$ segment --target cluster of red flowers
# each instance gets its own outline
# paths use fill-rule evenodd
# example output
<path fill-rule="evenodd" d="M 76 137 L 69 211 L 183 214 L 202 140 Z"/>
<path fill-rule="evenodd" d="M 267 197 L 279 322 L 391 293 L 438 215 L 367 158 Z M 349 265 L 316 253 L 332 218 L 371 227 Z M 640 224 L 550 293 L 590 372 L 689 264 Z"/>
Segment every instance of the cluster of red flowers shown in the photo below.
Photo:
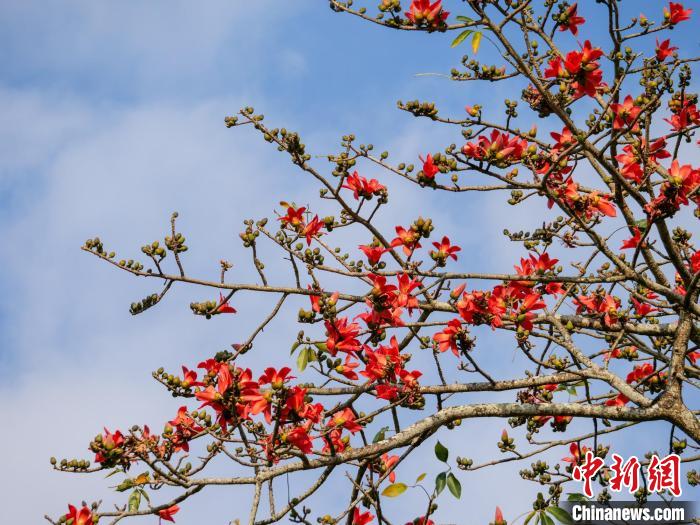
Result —
<path fill-rule="evenodd" d="M 507 133 L 502 132 L 493 128 L 489 137 L 483 135 L 479 136 L 477 142 L 469 142 L 463 146 L 462 153 L 466 156 L 473 159 L 490 163 L 499 166 L 506 166 L 521 161 L 528 148 L 528 142 L 516 136 L 512 137 Z"/>
<path fill-rule="evenodd" d="M 588 295 L 580 295 L 575 298 L 574 302 L 577 306 L 577 315 L 584 313 L 595 314 L 602 318 L 605 325 L 610 327 L 616 325 L 620 318 L 620 299 L 601 291 Z"/>
<path fill-rule="evenodd" d="M 700 194 L 697 190 L 700 185 L 700 169 L 694 169 L 691 165 L 687 164 L 681 166 L 677 160 L 674 160 L 669 170 L 666 179 L 660 186 L 658 196 L 645 206 L 645 211 L 651 218 L 664 217 L 669 217 L 673 215 L 679 210 L 681 205 L 688 205 L 691 199 L 698 206 L 700 206 Z"/>
<path fill-rule="evenodd" d="M 357 201 L 361 197 L 369 200 L 374 196 L 386 193 L 386 187 L 381 184 L 375 179 L 371 179 L 369 180 L 364 177 L 360 176 L 358 172 L 354 171 L 351 175 L 347 176 L 342 187 L 353 191 L 353 196 Z"/>
<path fill-rule="evenodd" d="M 548 67 L 545 71 L 545 78 L 554 78 L 565 81 L 570 81 L 577 98 L 586 95 L 594 97 L 598 89 L 603 86 L 601 69 L 598 60 L 604 53 L 600 48 L 593 48 L 590 41 L 586 39 L 581 51 L 570 51 L 563 61 L 561 57 L 556 57 L 549 61 Z"/>
<path fill-rule="evenodd" d="M 666 139 L 660 138 L 648 145 L 645 139 L 625 145 L 623 149 L 623 153 L 619 154 L 614 158 L 621 164 L 620 173 L 627 179 L 637 184 L 641 183 L 644 177 L 645 171 L 644 167 L 646 161 L 646 165 L 653 169 L 657 164 L 659 159 L 665 159 L 671 157 L 670 153 L 666 149 Z"/>
<path fill-rule="evenodd" d="M 319 218 L 316 214 L 311 221 L 307 221 L 304 216 L 306 209 L 305 207 L 296 208 L 292 206 L 288 206 L 286 215 L 278 217 L 284 227 L 288 227 L 296 232 L 301 236 L 306 238 L 307 245 L 310 245 L 313 237 L 320 235 L 320 231 L 324 227 L 324 223 Z"/>

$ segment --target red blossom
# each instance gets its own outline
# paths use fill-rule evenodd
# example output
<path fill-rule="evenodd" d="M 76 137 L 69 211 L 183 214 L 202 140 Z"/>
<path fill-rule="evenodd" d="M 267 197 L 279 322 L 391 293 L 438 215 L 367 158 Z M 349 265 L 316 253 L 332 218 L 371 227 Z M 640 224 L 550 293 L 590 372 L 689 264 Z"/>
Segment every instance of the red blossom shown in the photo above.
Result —
<path fill-rule="evenodd" d="M 358 507 L 355 507 L 353 513 L 353 518 L 352 525 L 365 525 L 369 523 L 374 519 L 374 515 L 369 512 L 362 513 Z"/>
<path fill-rule="evenodd" d="M 65 516 L 65 520 L 73 525 L 93 525 L 93 519 L 91 511 L 87 506 L 83 506 L 79 511 L 74 505 L 69 504 L 68 506 L 69 512 Z M 72 523 L 68 520 L 73 520 Z"/>
<path fill-rule="evenodd" d="M 370 265 L 374 266 L 379 263 L 380 260 L 384 253 L 385 253 L 389 250 L 383 246 L 361 245 L 360 244 L 359 248 L 366 256 Z"/>
<path fill-rule="evenodd" d="M 682 21 L 688 20 L 693 9 L 684 9 L 684 7 L 681 3 L 675 2 L 669 2 L 668 8 L 664 7 L 663 11 L 665 20 L 670 24 L 673 25 L 677 24 Z"/>
<path fill-rule="evenodd" d="M 342 187 L 353 191 L 353 196 L 357 201 L 361 197 L 368 199 L 386 190 L 386 187 L 381 184 L 375 179 L 369 180 L 359 175 L 357 171 L 354 171 L 353 174 L 347 177 Z"/>
<path fill-rule="evenodd" d="M 421 247 L 419 241 L 421 236 L 420 233 L 412 229 L 413 228 L 406 229 L 398 225 L 395 229 L 397 236 L 391 243 L 391 247 L 402 246 L 406 256 L 410 256 L 414 250 Z"/>
<path fill-rule="evenodd" d="M 461 251 L 460 246 L 453 246 L 450 240 L 447 236 L 443 236 L 441 242 L 433 242 L 433 245 L 436 249 L 436 251 L 431 251 L 429 254 L 436 262 L 444 264 L 447 258 L 452 258 L 453 260 L 457 260 L 457 252 Z"/>
<path fill-rule="evenodd" d="M 434 164 L 432 155 L 429 153 L 425 159 L 420 155 L 419 158 L 423 164 L 423 174 L 425 178 L 433 180 L 436 174 L 440 171 L 438 167 Z"/>
<path fill-rule="evenodd" d="M 577 15 L 577 3 L 575 3 L 570 6 L 560 15 L 559 24 L 559 31 L 563 31 L 570 30 L 574 36 L 578 36 L 578 26 L 584 24 L 586 19 Z"/>
<path fill-rule="evenodd" d="M 659 43 L 658 38 L 656 40 L 656 50 L 655 50 L 657 61 L 663 62 L 667 58 L 672 55 L 674 51 L 679 48 L 675 46 L 670 46 L 670 39 L 667 39 Z"/>
<path fill-rule="evenodd" d="M 635 226 L 633 229 L 633 235 L 631 238 L 624 240 L 622 244 L 620 249 L 636 249 L 641 241 L 641 232 L 639 228 Z"/>
<path fill-rule="evenodd" d="M 453 319 L 447 323 L 447 325 L 443 331 L 437 333 L 433 336 L 433 340 L 438 344 L 438 348 L 440 352 L 444 352 L 449 349 L 453 352 L 455 356 L 459 356 L 459 351 L 457 343 L 460 335 L 463 333 L 462 322 L 458 319 Z"/>
<path fill-rule="evenodd" d="M 433 3 L 428 0 L 412 0 L 409 10 L 404 16 L 415 25 L 426 25 L 432 27 L 437 27 L 444 23 L 450 13 L 442 9 L 442 0 L 438 0 Z"/>
<path fill-rule="evenodd" d="M 178 505 L 174 505 L 165 509 L 159 510 L 158 513 L 160 520 L 170 521 L 174 523 L 175 521 L 173 517 L 180 509 Z"/>
<path fill-rule="evenodd" d="M 236 309 L 230 306 L 229 302 L 225 300 L 224 296 L 220 293 L 220 303 L 216 310 L 217 313 L 237 313 Z"/>
<path fill-rule="evenodd" d="M 627 95 L 622 104 L 616 103 L 610 105 L 610 109 L 614 116 L 613 127 L 615 130 L 625 129 L 632 125 L 632 130 L 638 130 L 639 126 L 636 120 L 641 112 L 641 108 L 635 105 L 634 100 L 630 95 Z"/>

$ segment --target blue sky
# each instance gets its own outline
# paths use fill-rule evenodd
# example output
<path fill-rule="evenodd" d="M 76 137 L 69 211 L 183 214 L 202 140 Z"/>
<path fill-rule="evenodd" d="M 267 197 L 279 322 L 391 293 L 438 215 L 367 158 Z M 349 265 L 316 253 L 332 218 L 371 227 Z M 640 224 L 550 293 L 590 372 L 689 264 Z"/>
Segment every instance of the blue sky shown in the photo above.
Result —
<path fill-rule="evenodd" d="M 415 120 L 395 108 L 396 99 L 436 100 L 445 112 L 460 115 L 465 104 L 514 96 L 499 85 L 460 84 L 415 73 L 450 71 L 465 51 L 449 49 L 450 36 L 391 32 L 330 11 L 325 1 L 259 2 L 99 2 L 79 0 L 66 2 L 0 2 L 0 230 L 4 271 L 0 277 L 0 416 L 15 429 L 0 434 L 5 466 L 15 473 L 13 487 L 0 491 L 4 514 L 11 523 L 36 523 L 44 513 L 59 514 L 68 502 L 106 498 L 110 482 L 50 472 L 48 456 L 84 457 L 89 440 L 104 424 L 112 428 L 145 422 L 156 427 L 179 406 L 150 379 L 150 370 L 195 362 L 240 339 L 247 326 L 271 307 L 269 299 L 248 296 L 239 316 L 206 322 L 189 314 L 189 301 L 208 298 L 194 289 L 175 289 L 166 302 L 146 315 L 131 317 L 127 305 L 154 290 L 146 283 L 117 274 L 78 250 L 86 238 L 99 234 L 108 247 L 131 258 L 141 244 L 163 237 L 170 212 L 177 209 L 191 249 L 186 260 L 190 273 L 215 279 L 218 259 L 229 258 L 242 279 L 253 279 L 237 237 L 243 218 L 269 216 L 280 200 L 313 201 L 317 188 L 247 129 L 226 130 L 222 119 L 248 103 L 263 111 L 271 124 L 300 131 L 314 154 L 330 153 L 348 131 L 412 163 L 418 155 L 461 140 L 457 131 Z M 455 237 L 472 259 L 462 259 L 463 268 L 507 271 L 518 252 L 496 234 L 506 227 L 534 221 L 525 214 L 503 214 L 498 196 L 458 196 L 418 192 L 384 176 L 395 204 L 379 219 L 383 226 L 409 222 L 419 213 L 433 217 L 440 231 Z M 516 480 L 505 497 L 502 479 L 515 470 L 502 468 L 459 477 L 479 504 L 473 523 L 485 522 L 498 502 L 511 518 L 526 508 L 534 487 Z M 243 515 L 247 494 L 214 492 L 184 506 L 177 523 L 194 524 L 202 508 L 208 524 L 223 523 Z M 440 437 L 461 455 L 485 459 L 493 453 L 501 422 L 465 424 L 461 432 Z M 297 325 L 282 323 L 264 337 L 259 350 L 278 351 L 281 365 Z M 511 341 L 495 338 L 483 352 L 484 363 L 504 373 L 514 353 Z M 462 506 L 444 506 L 440 519 L 447 522 L 465 516 Z M 661 9 L 662 2 L 639 2 L 648 14 Z M 673 43 L 695 44 L 687 31 Z M 406 466 L 407 480 L 421 466 Z M 489 228 L 473 228 L 477 216 Z M 494 437 L 488 444 L 481 437 L 489 431 Z M 293 318 L 299 302 L 286 312 Z M 263 356 L 250 364 L 269 363 Z"/>

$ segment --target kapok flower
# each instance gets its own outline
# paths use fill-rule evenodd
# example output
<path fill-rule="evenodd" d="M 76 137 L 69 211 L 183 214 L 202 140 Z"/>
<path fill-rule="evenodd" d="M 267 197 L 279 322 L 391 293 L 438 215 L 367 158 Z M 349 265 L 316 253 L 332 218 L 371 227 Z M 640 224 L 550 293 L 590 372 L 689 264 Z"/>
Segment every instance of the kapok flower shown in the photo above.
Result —
<path fill-rule="evenodd" d="M 320 230 L 324 227 L 324 223 L 319 219 L 318 215 L 315 215 L 313 219 L 307 224 L 303 227 L 301 234 L 306 237 L 307 245 L 310 245 L 313 237 L 319 236 Z"/>
<path fill-rule="evenodd" d="M 425 178 L 433 180 L 436 174 L 440 171 L 438 167 L 434 164 L 432 155 L 429 153 L 425 159 L 420 155 L 419 158 L 423 164 L 423 175 Z"/>
<path fill-rule="evenodd" d="M 350 408 L 346 408 L 341 411 L 334 413 L 328 425 L 340 428 L 340 427 L 344 428 L 353 434 L 361 430 L 362 426 L 358 423 L 357 423 L 355 415 Z"/>
<path fill-rule="evenodd" d="M 663 62 L 667 58 L 672 55 L 674 51 L 679 48 L 675 46 L 670 46 L 670 39 L 667 39 L 659 43 L 658 38 L 656 40 L 656 50 L 655 48 L 656 57 L 659 62 Z"/>
<path fill-rule="evenodd" d="M 220 292 L 220 303 L 216 310 L 217 313 L 237 313 L 236 309 L 231 306 L 230 306 L 229 302 L 225 300 L 224 296 Z"/>
<path fill-rule="evenodd" d="M 627 95 L 622 104 L 611 104 L 610 108 L 614 116 L 613 129 L 617 130 L 626 128 L 633 124 L 632 130 L 640 129 L 636 120 L 642 109 L 634 104 L 634 99 L 629 95 Z"/>
<path fill-rule="evenodd" d="M 437 262 L 439 266 L 444 266 L 447 259 L 450 258 L 457 260 L 457 252 L 461 251 L 461 247 L 451 245 L 450 239 L 445 235 L 440 242 L 433 242 L 433 246 L 437 249 L 429 253 L 430 257 Z"/>
<path fill-rule="evenodd" d="M 450 14 L 442 9 L 442 0 L 438 0 L 433 3 L 428 0 L 412 0 L 409 11 L 404 14 L 416 26 L 425 25 L 432 27 L 438 27 L 443 24 Z"/>
<path fill-rule="evenodd" d="M 352 525 L 365 525 L 369 523 L 374 519 L 374 515 L 369 512 L 362 513 L 358 507 L 355 507 L 353 513 L 353 518 Z"/>
<path fill-rule="evenodd" d="M 369 180 L 359 175 L 357 171 L 354 171 L 353 174 L 347 177 L 342 187 L 353 191 L 353 196 L 357 201 L 361 197 L 369 199 L 387 189 L 375 179 Z"/>
<path fill-rule="evenodd" d="M 622 244 L 620 249 L 636 249 L 641 241 L 641 232 L 639 228 L 635 226 L 633 229 L 633 235 L 631 238 L 624 240 Z"/>
<path fill-rule="evenodd" d="M 455 356 L 459 356 L 458 342 L 460 337 L 464 332 L 460 319 L 456 318 L 448 322 L 447 325 L 443 331 L 437 333 L 433 336 L 433 340 L 438 344 L 438 348 L 440 352 L 444 352 L 449 349 L 453 352 Z"/>
<path fill-rule="evenodd" d="M 570 445 L 569 449 L 571 455 L 566 457 L 562 458 L 562 461 L 575 465 L 579 464 L 583 455 L 584 457 L 589 448 L 585 446 L 579 447 L 578 443 L 575 442 Z"/>
<path fill-rule="evenodd" d="M 381 246 L 364 245 L 360 245 L 359 248 L 366 256 L 370 265 L 374 266 L 374 265 L 378 264 L 383 254 L 389 250 Z"/>
<path fill-rule="evenodd" d="M 684 9 L 684 7 L 681 3 L 675 2 L 669 2 L 668 8 L 663 8 L 664 18 L 669 24 L 673 25 L 677 24 L 682 21 L 688 20 L 693 9 Z"/>
<path fill-rule="evenodd" d="M 164 521 L 169 521 L 174 523 L 175 521 L 173 517 L 180 509 L 178 505 L 173 505 L 173 506 L 157 511 L 160 519 L 159 521 L 166 520 Z"/>
<path fill-rule="evenodd" d="M 414 250 L 421 247 L 419 241 L 421 237 L 420 233 L 412 228 L 406 229 L 398 225 L 395 229 L 397 236 L 391 243 L 391 247 L 402 246 L 405 255 L 410 257 Z"/>
<path fill-rule="evenodd" d="M 72 525 L 93 525 L 93 520 L 91 510 L 87 506 L 83 506 L 79 511 L 74 505 L 69 504 L 68 506 L 69 512 L 65 516 L 66 522 Z M 69 520 L 73 520 L 72 522 Z"/>
<path fill-rule="evenodd" d="M 577 15 L 577 3 L 574 3 L 559 16 L 559 31 L 563 31 L 570 30 L 574 36 L 578 36 L 578 26 L 586 22 L 584 18 Z"/>

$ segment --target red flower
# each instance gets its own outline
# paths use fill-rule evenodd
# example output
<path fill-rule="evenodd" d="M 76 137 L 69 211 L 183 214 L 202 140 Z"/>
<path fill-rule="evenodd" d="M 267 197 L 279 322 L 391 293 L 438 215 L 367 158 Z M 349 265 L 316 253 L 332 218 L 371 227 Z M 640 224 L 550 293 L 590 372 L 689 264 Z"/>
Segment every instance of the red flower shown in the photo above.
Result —
<path fill-rule="evenodd" d="M 300 426 L 294 428 L 285 434 L 283 438 L 285 441 L 296 447 L 305 454 L 311 453 L 313 449 L 313 445 L 306 428 Z"/>
<path fill-rule="evenodd" d="M 581 17 L 577 15 L 577 3 L 573 3 L 565 12 L 560 15 L 559 24 L 559 31 L 563 31 L 570 30 L 574 36 L 578 36 L 578 26 L 585 22 L 585 18 Z"/>
<path fill-rule="evenodd" d="M 416 288 L 420 287 L 422 283 L 416 279 L 412 279 L 407 273 L 402 273 L 397 276 L 398 284 L 394 301 L 393 302 L 393 306 L 398 307 L 407 307 L 410 315 L 413 308 L 418 307 L 418 301 L 416 297 L 411 295 L 411 292 Z"/>
<path fill-rule="evenodd" d="M 366 256 L 370 265 L 374 266 L 379 262 L 384 253 L 385 253 L 389 250 L 382 246 L 360 245 L 359 248 Z"/>
<path fill-rule="evenodd" d="M 618 394 L 617 396 L 606 401 L 605 404 L 606 406 L 619 407 L 624 406 L 630 401 L 627 397 L 622 394 Z"/>
<path fill-rule="evenodd" d="M 119 430 L 113 433 L 104 428 L 104 434 L 102 437 L 102 449 L 108 453 L 122 446 L 125 440 L 122 434 Z M 96 462 L 101 463 L 106 462 L 108 459 L 101 449 L 100 451 L 96 452 L 95 459 Z"/>
<path fill-rule="evenodd" d="M 315 215 L 313 219 L 307 224 L 303 228 L 301 234 L 306 237 L 307 245 L 311 245 L 311 240 L 314 236 L 318 236 L 320 231 L 324 227 L 324 223 L 319 219 L 318 215 Z"/>
<path fill-rule="evenodd" d="M 458 246 L 452 246 L 450 240 L 447 236 L 443 236 L 441 242 L 432 242 L 437 251 L 431 251 L 430 254 L 431 258 L 440 264 L 441 262 L 443 266 L 447 258 L 451 258 L 456 261 L 458 257 L 454 255 L 462 249 Z"/>
<path fill-rule="evenodd" d="M 507 133 L 503 133 L 498 130 L 494 129 L 488 138 L 482 134 L 476 143 L 472 142 L 468 143 L 463 146 L 462 151 L 466 156 L 479 160 L 485 160 L 500 165 L 505 165 L 520 161 L 528 148 L 528 144 L 526 140 L 516 137 L 512 137 Z"/>
<path fill-rule="evenodd" d="M 576 96 L 580 97 L 585 94 L 592 97 L 596 95 L 596 91 L 602 84 L 602 72 L 597 61 L 603 54 L 601 48 L 593 48 L 590 41 L 586 40 L 581 51 L 572 51 L 567 54 L 562 67 L 562 61 L 559 56 L 549 61 L 549 66 L 545 71 L 545 78 L 564 78 L 573 80 L 572 85 L 576 92 Z"/>
<path fill-rule="evenodd" d="M 353 380 L 358 380 L 358 374 L 353 370 L 359 366 L 359 362 L 352 362 L 350 355 L 346 355 L 345 362 L 335 367 L 335 371 L 343 375 L 348 379 Z"/>
<path fill-rule="evenodd" d="M 385 470 L 389 470 L 393 468 L 393 466 L 397 464 L 399 460 L 399 456 L 395 455 L 389 456 L 387 452 L 381 456 L 382 463 Z M 396 479 L 396 474 L 393 469 L 389 474 L 388 478 L 391 483 L 394 483 Z"/>
<path fill-rule="evenodd" d="M 632 296 L 631 301 L 633 304 L 636 314 L 643 317 L 656 310 L 656 309 L 648 303 L 639 301 Z"/>
<path fill-rule="evenodd" d="M 353 514 L 353 522 L 352 520 L 353 525 L 365 525 L 372 521 L 375 517 L 369 512 L 361 513 L 358 507 L 355 506 Z"/>
<path fill-rule="evenodd" d="M 216 310 L 217 313 L 235 313 L 237 312 L 235 308 L 231 307 L 227 300 L 226 302 L 223 296 L 220 292 L 220 303 Z"/>
<path fill-rule="evenodd" d="M 419 242 L 421 234 L 411 228 L 407 230 L 399 225 L 395 229 L 397 236 L 391 243 L 391 247 L 402 246 L 406 256 L 410 256 L 414 250 L 421 247 Z"/>
<path fill-rule="evenodd" d="M 669 24 L 674 25 L 682 21 L 688 20 L 693 9 L 685 9 L 681 3 L 673 2 L 669 2 L 668 8 L 663 8 L 664 17 L 668 22 Z"/>
<path fill-rule="evenodd" d="M 562 461 L 575 465 L 579 464 L 582 456 L 584 456 L 589 449 L 585 446 L 579 447 L 578 443 L 571 443 L 569 448 L 571 455 L 567 457 L 562 458 Z"/>
<path fill-rule="evenodd" d="M 430 0 L 412 0 L 409 11 L 404 14 L 414 25 L 426 25 L 432 27 L 437 27 L 444 23 L 449 15 L 449 12 L 442 10 L 442 0 L 438 0 L 431 4 Z"/>
<path fill-rule="evenodd" d="M 344 428 L 353 434 L 361 430 L 362 426 L 356 422 L 356 416 L 350 408 L 346 408 L 341 411 L 335 412 L 329 422 L 328 426 L 333 426 L 337 428 Z"/>
<path fill-rule="evenodd" d="M 169 521 L 174 523 L 175 521 L 173 517 L 180 509 L 178 505 L 174 505 L 172 506 L 158 511 L 159 516 L 160 520 L 164 520 Z"/>
<path fill-rule="evenodd" d="M 641 241 L 641 232 L 639 228 L 635 226 L 633 229 L 634 234 L 631 238 L 624 240 L 622 245 L 620 249 L 634 249 L 638 246 Z"/>
<path fill-rule="evenodd" d="M 418 157 L 423 163 L 423 174 L 425 178 L 430 179 L 434 179 L 436 174 L 440 171 L 438 167 L 434 164 L 432 155 L 429 153 L 425 159 L 421 156 Z"/>
<path fill-rule="evenodd" d="M 592 191 L 588 196 L 589 208 L 595 210 L 604 215 L 611 217 L 616 217 L 616 210 L 613 204 L 609 201 L 609 197 L 601 195 L 596 191 Z"/>
<path fill-rule="evenodd" d="M 92 525 L 93 523 L 92 514 L 90 509 L 86 506 L 83 506 L 79 511 L 75 506 L 68 504 L 69 512 L 65 516 L 66 521 L 73 520 L 72 525 Z"/>
<path fill-rule="evenodd" d="M 325 320 L 325 325 L 327 332 L 326 346 L 331 355 L 335 356 L 338 351 L 349 353 L 353 353 L 359 350 L 361 345 L 357 339 L 360 329 L 359 325 L 355 323 L 348 324 L 348 318 L 338 318 L 333 321 Z"/>
<path fill-rule="evenodd" d="M 354 198 L 358 201 L 360 196 L 367 199 L 369 199 L 387 189 L 375 179 L 368 180 L 364 177 L 360 176 L 356 170 L 352 174 L 347 177 L 342 187 L 353 191 Z"/>
<path fill-rule="evenodd" d="M 690 259 L 692 272 L 695 273 L 700 272 L 700 250 L 698 250 L 692 255 Z"/>
<path fill-rule="evenodd" d="M 622 104 L 611 104 L 610 108 L 614 116 L 613 129 L 621 129 L 626 128 L 633 123 L 634 123 L 632 130 L 637 130 L 639 127 L 636 120 L 641 111 L 641 108 L 636 106 L 633 99 L 630 95 L 627 95 Z"/>
<path fill-rule="evenodd" d="M 656 40 L 656 57 L 659 62 L 663 62 L 667 58 L 672 55 L 674 51 L 679 48 L 674 46 L 672 48 L 670 45 L 670 39 L 667 39 L 659 43 L 658 38 Z"/>
<path fill-rule="evenodd" d="M 270 384 L 275 389 L 281 389 L 284 385 L 284 383 L 295 378 L 288 375 L 292 370 L 288 367 L 284 367 L 278 370 L 272 367 L 268 367 L 260 377 L 259 382 L 261 385 L 266 384 Z"/>
<path fill-rule="evenodd" d="M 296 209 L 290 205 L 287 209 L 287 215 L 279 217 L 279 219 L 283 225 L 289 225 L 296 229 L 297 227 L 302 226 L 305 222 L 303 215 L 307 208 L 303 207 Z"/>
<path fill-rule="evenodd" d="M 448 322 L 446 328 L 442 331 L 437 333 L 433 336 L 433 340 L 439 345 L 438 347 L 440 352 L 444 352 L 449 349 L 453 352 L 455 356 L 459 356 L 459 352 L 457 343 L 460 335 L 464 333 L 460 319 L 453 319 Z"/>

